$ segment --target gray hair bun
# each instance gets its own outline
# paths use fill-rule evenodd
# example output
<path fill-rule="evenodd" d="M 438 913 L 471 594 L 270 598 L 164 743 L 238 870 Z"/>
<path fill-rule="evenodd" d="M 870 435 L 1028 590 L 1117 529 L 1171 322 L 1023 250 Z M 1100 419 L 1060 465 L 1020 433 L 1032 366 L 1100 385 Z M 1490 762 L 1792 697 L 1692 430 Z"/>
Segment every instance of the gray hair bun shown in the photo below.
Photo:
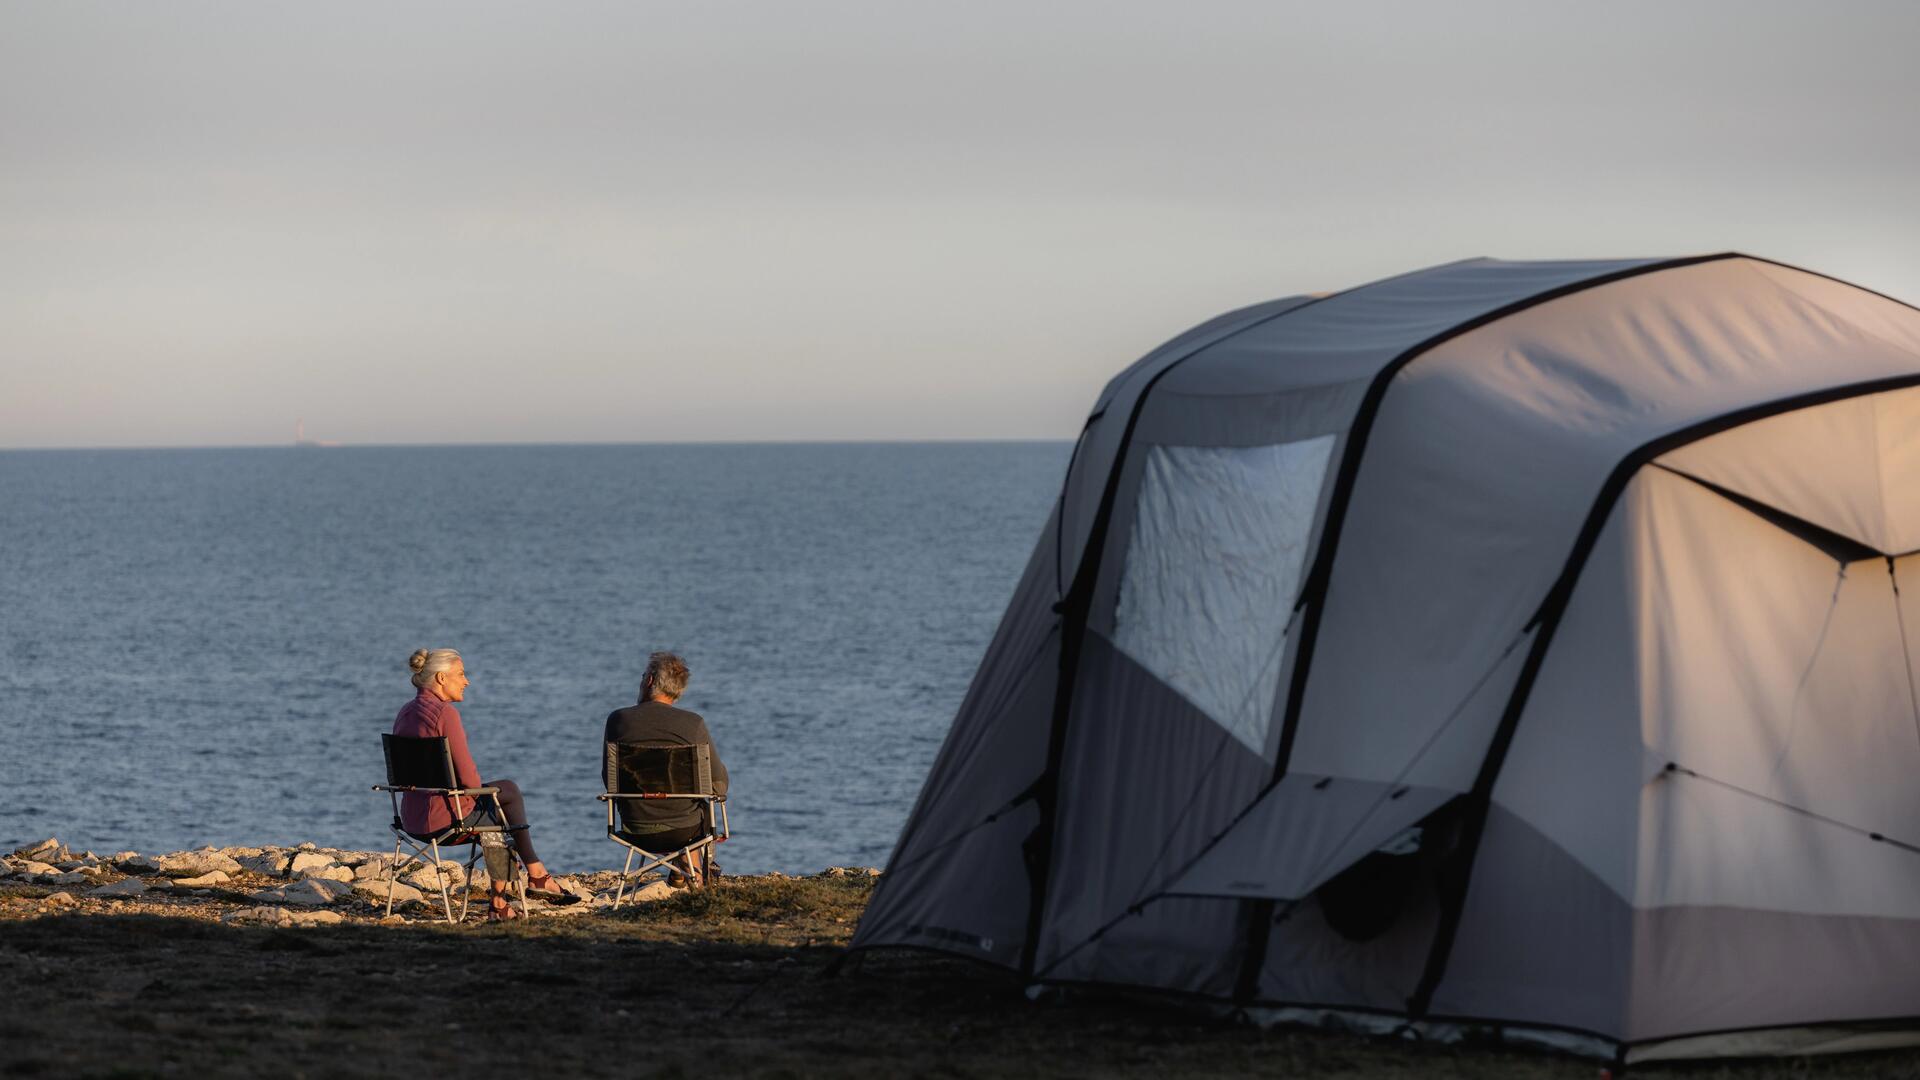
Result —
<path fill-rule="evenodd" d="M 411 672 L 418 674 L 424 670 L 429 657 L 429 651 L 423 648 L 415 651 L 408 659 L 408 666 Z"/>

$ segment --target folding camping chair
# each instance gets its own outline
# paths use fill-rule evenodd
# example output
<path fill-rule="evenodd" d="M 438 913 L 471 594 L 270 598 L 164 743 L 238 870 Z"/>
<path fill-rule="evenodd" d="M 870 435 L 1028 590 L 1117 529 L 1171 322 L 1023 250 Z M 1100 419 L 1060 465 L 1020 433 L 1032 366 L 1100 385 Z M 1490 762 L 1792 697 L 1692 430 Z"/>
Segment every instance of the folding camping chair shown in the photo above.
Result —
<path fill-rule="evenodd" d="M 702 883 L 712 878 L 714 846 L 731 837 L 725 796 L 713 793 L 710 746 L 663 743 L 605 743 L 604 748 L 605 793 L 595 797 L 607 806 L 607 836 L 628 849 L 614 908 L 618 910 L 631 879 L 680 858 L 688 868 L 696 868 Z M 647 846 L 647 834 L 623 828 L 625 813 L 616 813 L 616 806 L 635 800 L 684 799 L 703 801 L 704 833 L 695 840 L 671 850 L 655 851 Z M 637 869 L 633 866 L 636 852 L 644 858 Z"/>
<path fill-rule="evenodd" d="M 514 871 L 509 834 L 526 827 L 508 825 L 497 801 L 497 787 L 460 788 L 446 737 L 410 737 L 382 734 L 388 783 L 371 789 L 389 793 L 393 811 L 391 827 L 397 842 L 387 870 L 387 915 L 393 912 L 393 886 L 402 867 L 417 864 L 434 867 L 448 923 L 457 923 L 466 919 L 472 888 L 463 885 L 459 919 L 454 916 L 440 853 L 441 846 L 472 845 L 472 852 L 465 864 L 465 878 L 470 879 L 474 866 L 485 856 L 490 878 L 518 883 L 522 911 L 526 910 L 525 876 Z M 446 799 L 453 814 L 451 825 L 436 832 L 410 832 L 403 827 L 398 795 L 411 792 L 434 795 Z M 475 808 L 485 811 L 489 820 L 483 823 L 464 823 Z M 401 856 L 403 844 L 412 849 L 403 861 Z"/>

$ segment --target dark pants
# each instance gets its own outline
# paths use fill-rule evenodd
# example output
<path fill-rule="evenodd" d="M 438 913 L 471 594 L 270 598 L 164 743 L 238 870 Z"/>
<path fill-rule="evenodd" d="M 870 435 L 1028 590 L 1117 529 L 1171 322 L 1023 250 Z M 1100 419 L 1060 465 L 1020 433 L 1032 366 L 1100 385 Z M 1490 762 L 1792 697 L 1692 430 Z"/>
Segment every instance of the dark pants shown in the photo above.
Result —
<path fill-rule="evenodd" d="M 664 832 L 652 833 L 623 832 L 623 836 L 638 847 L 656 854 L 675 851 L 709 834 L 707 827 L 700 824 Z"/>

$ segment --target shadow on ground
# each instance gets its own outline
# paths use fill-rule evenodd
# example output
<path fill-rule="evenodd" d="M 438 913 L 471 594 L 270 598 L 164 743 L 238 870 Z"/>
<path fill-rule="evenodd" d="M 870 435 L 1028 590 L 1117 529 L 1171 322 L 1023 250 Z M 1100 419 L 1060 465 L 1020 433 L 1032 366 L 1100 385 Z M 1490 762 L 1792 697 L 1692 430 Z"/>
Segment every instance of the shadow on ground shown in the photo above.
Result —
<path fill-rule="evenodd" d="M 1313 1031 L 1260 1031 L 1148 1003 L 1076 999 L 1060 1004 L 1032 1004 L 1009 973 L 932 955 L 878 952 L 825 977 L 867 897 L 866 884 L 807 881 L 775 888 L 742 884 L 641 909 L 496 927 L 346 925 L 305 929 L 261 929 L 192 918 L 74 914 L 0 920 L 0 1074 L 61 1076 L 270 1075 L 339 1076 L 440 1074 L 458 1070 L 511 1069 L 547 1076 L 695 1076 L 1200 1077 L 1598 1077 L 1595 1063 L 1508 1050 L 1426 1046 Z M 1920 1057 L 1880 1056 L 1649 1070 L 1635 1076 L 1876 1077 L 1920 1074 Z"/>

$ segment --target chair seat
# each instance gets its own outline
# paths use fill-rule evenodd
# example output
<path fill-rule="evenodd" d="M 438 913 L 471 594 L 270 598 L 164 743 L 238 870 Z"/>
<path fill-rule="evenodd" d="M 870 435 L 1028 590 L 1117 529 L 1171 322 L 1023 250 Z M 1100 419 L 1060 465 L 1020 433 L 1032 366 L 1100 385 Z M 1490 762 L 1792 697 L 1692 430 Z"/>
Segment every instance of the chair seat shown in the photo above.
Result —
<path fill-rule="evenodd" d="M 518 880 L 522 911 L 526 903 L 525 878 L 513 871 L 514 851 L 511 844 L 494 845 L 490 839 L 526 828 L 507 824 L 494 787 L 462 788 L 456 774 L 446 736 L 414 737 L 382 734 L 382 744 L 387 767 L 387 783 L 373 788 L 388 794 L 393 815 L 390 826 L 395 839 L 394 852 L 381 879 L 389 885 L 417 864 L 438 870 L 458 862 L 442 863 L 441 848 L 474 844 L 464 863 L 469 881 L 475 865 L 485 858 L 490 881 L 511 883 Z M 400 797 L 408 792 L 452 800 L 455 808 L 467 813 L 436 830 L 413 831 L 405 828 Z M 438 892 L 441 909 L 450 925 L 465 920 L 473 892 L 466 887 L 449 889 L 443 877 Z M 386 911 L 391 915 L 398 890 L 387 888 Z M 458 916 L 452 897 L 459 895 Z M 402 846 L 411 846 L 412 852 L 403 854 Z"/>
<path fill-rule="evenodd" d="M 711 833 L 704 834 L 690 841 L 664 844 L 659 843 L 659 839 L 673 833 L 638 833 L 622 830 L 612 830 L 609 835 L 623 842 L 652 853 L 676 852 L 685 847 L 690 847 L 714 840 Z M 677 829 L 672 832 L 677 833 L 681 831 Z"/>
<path fill-rule="evenodd" d="M 435 832 L 415 832 L 408 830 L 401 830 L 406 836 L 423 843 L 437 842 L 443 846 L 457 845 L 473 842 L 481 833 L 497 833 L 507 831 L 504 827 L 496 825 L 478 825 L 474 826 L 453 827 Z"/>

